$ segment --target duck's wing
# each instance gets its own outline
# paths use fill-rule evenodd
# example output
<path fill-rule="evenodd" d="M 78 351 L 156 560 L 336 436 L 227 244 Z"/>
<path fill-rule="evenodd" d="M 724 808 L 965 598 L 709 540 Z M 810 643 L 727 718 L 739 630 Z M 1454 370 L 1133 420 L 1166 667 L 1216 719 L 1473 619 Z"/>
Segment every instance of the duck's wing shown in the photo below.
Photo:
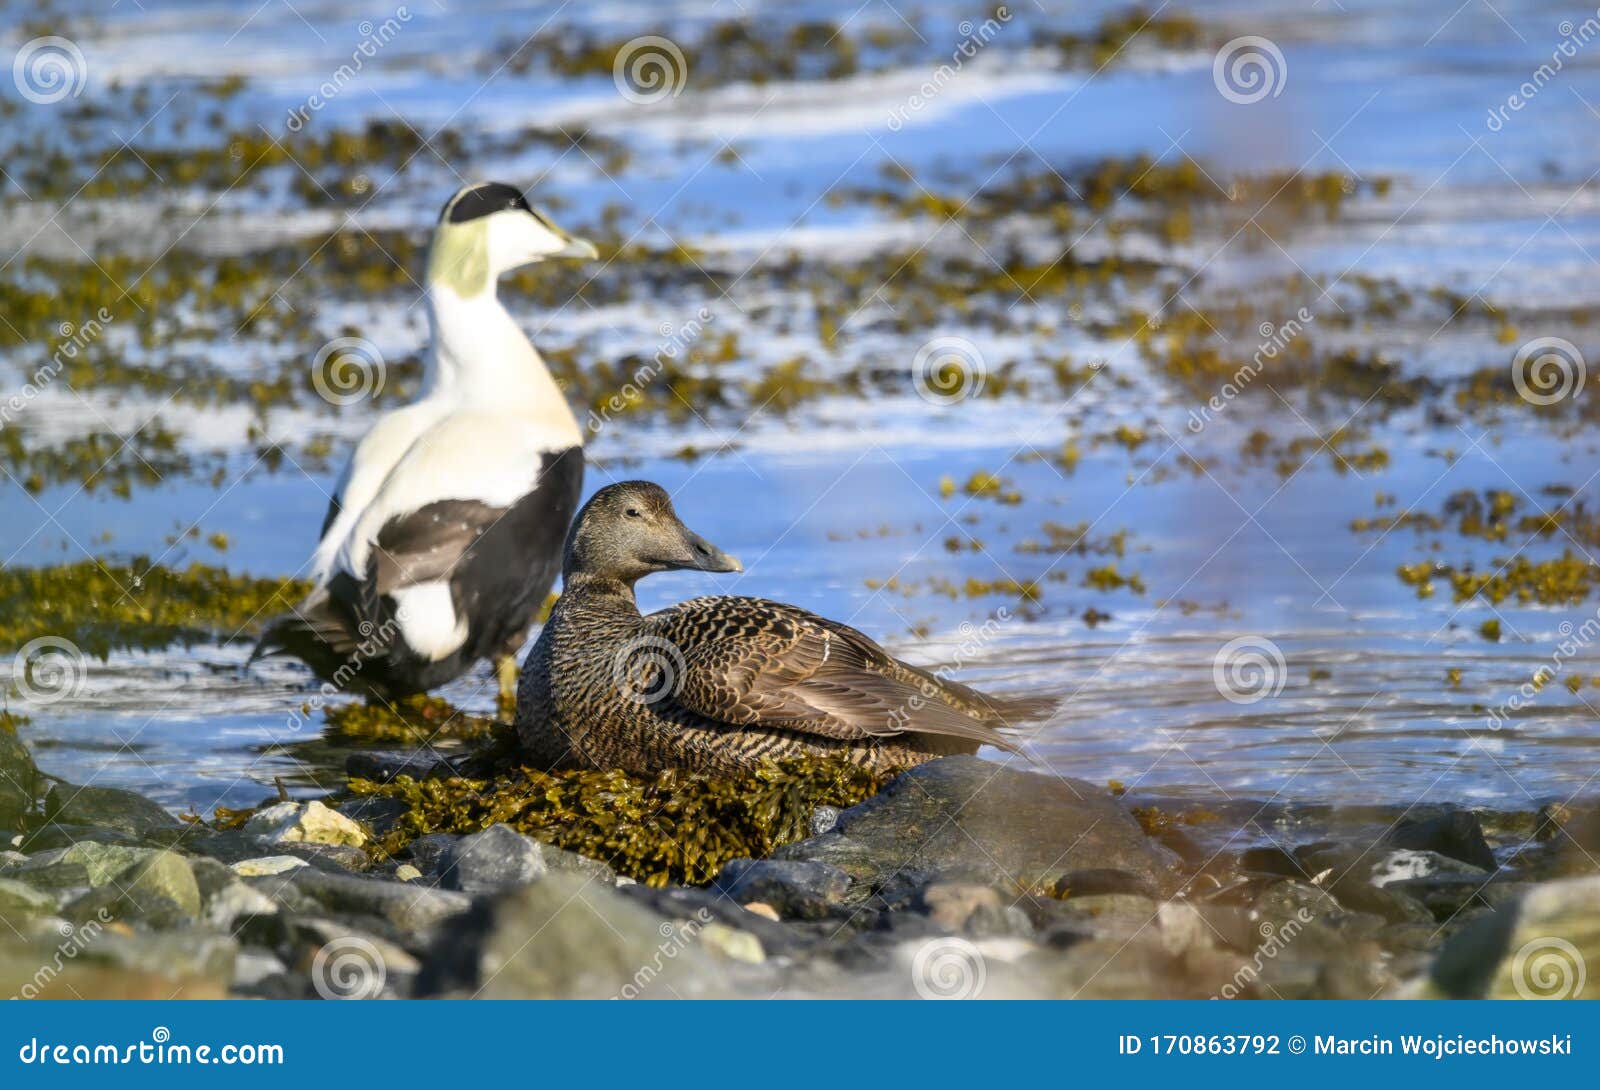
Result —
<path fill-rule="evenodd" d="M 794 606 L 754 598 L 712 597 L 691 600 L 646 618 L 649 638 L 636 646 L 664 670 L 678 674 L 666 686 L 673 700 L 697 714 L 734 725 L 788 729 L 840 740 L 856 740 L 913 733 L 947 735 L 1014 750 L 1016 746 L 991 722 L 964 709 L 940 679 L 898 662 L 862 633 Z"/>

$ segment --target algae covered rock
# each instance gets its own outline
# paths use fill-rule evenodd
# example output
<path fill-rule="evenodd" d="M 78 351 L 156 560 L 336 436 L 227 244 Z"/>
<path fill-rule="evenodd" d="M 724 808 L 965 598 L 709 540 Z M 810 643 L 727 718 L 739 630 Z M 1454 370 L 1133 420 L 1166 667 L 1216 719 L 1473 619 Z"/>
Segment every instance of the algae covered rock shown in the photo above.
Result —
<path fill-rule="evenodd" d="M 55 784 L 45 799 L 45 817 L 51 824 L 109 828 L 134 836 L 143 836 L 157 831 L 181 828 L 181 823 L 163 807 L 138 793 L 117 788 Z"/>
<path fill-rule="evenodd" d="M 436 833 L 473 834 L 499 824 L 651 885 L 709 882 L 729 859 L 763 857 L 806 834 L 811 816 L 819 806 L 850 806 L 873 794 L 883 779 L 847 762 L 814 757 L 768 762 L 749 776 L 728 778 L 674 770 L 642 778 L 619 771 L 541 771 L 525 768 L 500 769 L 480 778 L 459 776 L 419 779 L 402 776 L 388 783 L 352 779 L 349 789 L 357 796 L 399 799 L 408 811 L 374 846 L 378 855 L 399 855 L 420 839 Z"/>

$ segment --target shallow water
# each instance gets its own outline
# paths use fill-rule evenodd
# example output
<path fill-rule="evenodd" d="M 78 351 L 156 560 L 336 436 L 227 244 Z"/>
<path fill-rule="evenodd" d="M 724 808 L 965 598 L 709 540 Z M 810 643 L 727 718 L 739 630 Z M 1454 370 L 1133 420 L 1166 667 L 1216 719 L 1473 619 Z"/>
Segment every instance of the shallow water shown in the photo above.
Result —
<path fill-rule="evenodd" d="M 1037 51 L 997 42 L 896 132 L 886 124 L 929 72 L 929 62 L 828 83 L 717 86 L 635 109 L 602 77 L 559 79 L 502 71 L 505 39 L 528 37 L 545 18 L 623 36 L 719 17 L 699 7 L 455 4 L 447 12 L 423 0 L 413 21 L 318 117 L 318 125 L 402 118 L 433 135 L 514 131 L 519 125 L 563 121 L 608 134 L 633 152 L 625 169 L 606 171 L 584 152 L 505 151 L 458 164 L 425 153 L 391 176 L 379 170 L 351 209 L 310 210 L 288 193 L 156 191 L 137 200 L 31 201 L 8 189 L 0 240 L 7 254 L 94 255 L 122 250 L 156 259 L 170 246 L 249 254 L 269 244 L 308 241 L 344 221 L 369 229 L 424 226 L 460 173 L 505 178 L 560 200 L 557 220 L 591 224 L 610 203 L 636 211 L 642 238 L 692 241 L 728 293 L 664 285 L 659 294 L 543 310 L 502 292 L 542 346 L 577 346 L 580 360 L 651 351 L 702 302 L 713 312 L 712 335 L 740 333 L 734 378 L 802 355 L 825 375 L 860 365 L 907 373 L 919 347 L 935 336 L 964 336 L 980 346 L 992 379 L 1014 360 L 1025 373 L 1065 354 L 1102 363 L 1080 390 L 1026 392 L 939 406 L 908 383 L 862 396 L 834 392 L 784 412 L 685 411 L 679 421 L 618 419 L 591 442 L 590 489 L 628 476 L 660 481 L 689 524 L 746 562 L 742 577 L 659 576 L 640 588 L 645 608 L 710 590 L 790 600 L 861 627 L 910 660 L 953 667 L 980 686 L 1062 698 L 1057 714 L 1030 729 L 1028 757 L 1061 772 L 1150 792 L 1390 803 L 1446 799 L 1518 806 L 1595 791 L 1600 745 L 1592 688 L 1550 684 L 1497 724 L 1491 712 L 1554 660 L 1561 679 L 1600 675 L 1600 648 L 1557 649 L 1596 606 L 1420 599 L 1396 577 L 1397 566 L 1432 559 L 1486 570 L 1524 550 L 1532 560 L 1590 548 L 1564 534 L 1494 542 L 1409 530 L 1354 532 L 1351 521 L 1412 508 L 1437 513 L 1451 493 L 1507 489 L 1533 506 L 1548 485 L 1593 503 L 1599 462 L 1591 429 L 1552 426 L 1544 417 L 1397 409 L 1288 389 L 1265 397 L 1259 389 L 1188 427 L 1202 400 L 1150 365 L 1132 343 L 1079 321 L 1113 303 L 1027 292 L 1013 313 L 1044 325 L 998 330 L 988 317 L 952 312 L 935 327 L 897 328 L 891 297 L 868 287 L 824 345 L 805 293 L 787 293 L 763 271 L 792 251 L 806 261 L 866 262 L 893 246 L 925 242 L 931 254 L 988 253 L 960 222 L 901 221 L 863 204 L 825 200 L 831 189 L 878 184 L 885 164 L 956 177 L 966 195 L 1009 165 L 1034 168 L 1144 152 L 1159 159 L 1193 154 L 1218 172 L 1337 171 L 1393 179 L 1386 192 L 1353 196 L 1335 223 L 1306 221 L 1264 244 L 1202 228 L 1171 245 L 1081 223 L 1085 251 L 1136 253 L 1164 265 L 1158 287 L 1126 285 L 1122 300 L 1182 315 L 1229 290 L 1266 294 L 1298 270 L 1324 278 L 1324 342 L 1376 349 L 1414 375 L 1444 379 L 1509 361 L 1519 342 L 1560 335 L 1593 355 L 1587 330 L 1562 308 L 1595 308 L 1600 55 L 1587 45 L 1527 107 L 1494 132 L 1485 121 L 1562 39 L 1555 5 L 1328 5 L 1308 18 L 1230 4 L 1188 10 L 1234 33 L 1272 38 L 1286 57 L 1283 94 L 1243 107 L 1222 99 L 1213 83 L 1212 51 L 1143 49 L 1128 64 L 1060 67 Z M 105 428 L 126 437 L 155 419 L 216 463 L 208 472 L 167 474 L 124 499 L 61 482 L 29 495 L 13 477 L 0 488 L 0 550 L 8 566 L 105 555 L 207 560 L 262 576 L 301 573 L 349 438 L 375 411 L 369 402 L 334 412 L 318 401 L 271 409 L 267 435 L 288 442 L 318 429 L 337 437 L 331 459 L 263 462 L 244 404 L 201 407 L 163 393 L 57 385 L 12 424 L 33 445 Z M 167 652 L 116 655 L 91 665 L 77 698 L 45 706 L 15 705 L 47 771 L 75 780 L 136 787 L 175 806 L 253 805 L 277 776 L 300 789 L 337 782 L 337 754 L 284 748 L 315 736 L 294 711 L 310 691 L 305 675 L 285 663 L 242 674 L 244 642 Z M 87 97 L 147 87 L 150 113 L 169 96 L 235 70 L 249 82 L 217 108 L 281 134 L 283 117 L 360 41 L 358 4 L 235 7 L 205 2 L 118 7 L 102 23 L 73 24 L 87 63 Z M 183 347 L 221 375 L 255 376 L 305 355 L 348 324 L 397 360 L 417 349 L 424 329 L 413 295 L 368 302 L 356 290 L 302 313 L 311 349 L 255 339 L 247 329 L 220 330 Z M 1520 309 L 1516 341 L 1497 339 L 1493 322 L 1450 321 L 1449 312 L 1331 328 L 1345 287 L 1364 276 Z M 1291 473 L 1238 453 L 1257 429 L 1279 442 L 1322 437 L 1341 425 L 1387 462 L 1337 465 L 1318 441 L 1298 450 Z M 1089 524 L 1089 540 L 1127 531 L 1122 556 L 1057 555 L 1018 548 L 1047 524 Z M 875 5 L 754 5 L 792 20 L 806 14 L 846 23 L 845 34 L 894 23 Z M 946 55 L 968 10 L 925 4 L 917 25 L 935 56 Z M 939 591 L 969 580 L 1039 582 L 1039 598 Z M 19 385 L 44 357 L 37 343 L 0 348 L 8 381 Z M 54 107 L 23 102 L 6 124 L 49 139 Z M 473 710 L 493 702 L 486 668 L 444 694 Z M 1017 502 L 967 495 L 958 487 L 976 472 L 1002 475 Z M 1084 585 L 1090 570 L 1112 562 L 1144 589 Z M 1231 682 L 1219 654 L 1242 639 L 1248 662 Z M 111 148 L 135 126 L 89 126 Z M 1070 467 L 1052 459 L 1074 440 L 1082 456 Z M 211 532 L 229 537 L 225 555 L 203 543 Z"/>

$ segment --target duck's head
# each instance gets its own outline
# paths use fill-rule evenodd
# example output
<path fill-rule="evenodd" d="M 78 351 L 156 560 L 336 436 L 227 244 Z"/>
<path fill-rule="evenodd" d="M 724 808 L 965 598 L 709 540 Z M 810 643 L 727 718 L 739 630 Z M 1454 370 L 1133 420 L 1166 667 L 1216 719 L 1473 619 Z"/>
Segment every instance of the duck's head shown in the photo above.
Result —
<path fill-rule="evenodd" d="M 491 182 L 468 185 L 456 192 L 442 210 L 436 229 L 429 260 L 428 281 L 445 285 L 464 298 L 491 290 L 501 274 L 550 258 L 598 258 L 596 247 L 587 240 L 570 235 L 529 204 L 522 192 L 511 185 Z"/>
<path fill-rule="evenodd" d="M 743 572 L 742 563 L 688 529 L 678 517 L 667 492 L 655 483 L 631 481 L 607 486 L 596 493 L 580 511 L 567 540 L 564 562 L 564 579 L 570 582 L 575 575 L 615 580 L 629 584 L 650 573 L 671 570 L 694 570 L 712 572 Z"/>

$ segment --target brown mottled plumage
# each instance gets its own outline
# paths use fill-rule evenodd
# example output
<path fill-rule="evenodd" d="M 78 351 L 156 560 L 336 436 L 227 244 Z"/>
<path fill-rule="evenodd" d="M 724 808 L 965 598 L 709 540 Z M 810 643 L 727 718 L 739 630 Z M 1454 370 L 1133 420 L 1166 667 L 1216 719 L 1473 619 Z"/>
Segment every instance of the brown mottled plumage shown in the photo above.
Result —
<path fill-rule="evenodd" d="M 694 599 L 652 615 L 640 615 L 633 583 L 650 572 L 677 569 L 739 571 L 739 562 L 692 533 L 679 521 L 664 490 L 646 482 L 629 482 L 602 489 L 580 513 L 566 544 L 562 595 L 523 669 L 518 692 L 517 731 L 530 756 L 549 766 L 578 765 L 648 773 L 674 767 L 728 773 L 749 771 L 764 758 L 810 754 L 838 756 L 877 769 L 909 766 L 941 755 L 973 752 L 982 744 L 1014 748 L 1001 732 L 1006 714 L 1038 713 L 1038 705 L 998 701 L 898 661 L 860 632 L 793 606 L 760 599 L 726 596 Z"/>

